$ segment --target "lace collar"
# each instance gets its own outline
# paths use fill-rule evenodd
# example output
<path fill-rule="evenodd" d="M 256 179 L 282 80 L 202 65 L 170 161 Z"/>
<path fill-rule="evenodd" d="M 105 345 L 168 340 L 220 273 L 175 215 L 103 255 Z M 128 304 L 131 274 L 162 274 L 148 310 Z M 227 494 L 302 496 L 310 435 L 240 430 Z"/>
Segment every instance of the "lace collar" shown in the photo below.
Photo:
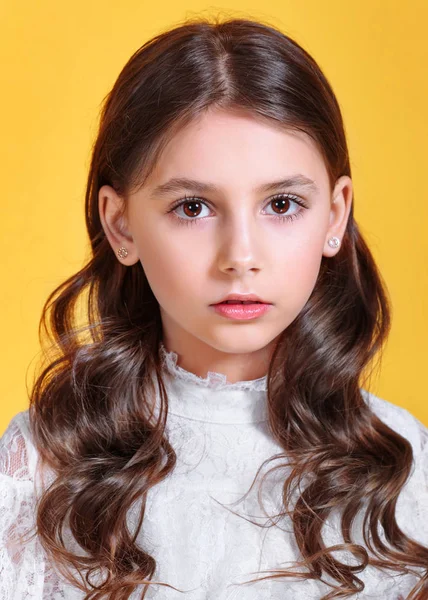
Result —
<path fill-rule="evenodd" d="M 169 401 L 169 412 L 183 417 L 207 422 L 228 423 L 247 423 L 263 421 L 267 419 L 266 395 L 267 389 L 267 375 L 257 379 L 230 383 L 225 374 L 212 371 L 208 371 L 207 376 L 203 378 L 180 367 L 177 363 L 178 357 L 177 353 L 169 351 L 160 343 L 160 353 L 165 375 Z"/>

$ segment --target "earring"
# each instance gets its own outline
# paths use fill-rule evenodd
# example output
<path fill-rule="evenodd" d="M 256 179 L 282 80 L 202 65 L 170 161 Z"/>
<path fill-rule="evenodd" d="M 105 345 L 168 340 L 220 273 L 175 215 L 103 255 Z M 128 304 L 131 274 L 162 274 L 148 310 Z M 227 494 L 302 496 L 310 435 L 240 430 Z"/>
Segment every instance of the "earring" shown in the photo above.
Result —
<path fill-rule="evenodd" d="M 128 252 L 126 248 L 122 246 L 122 248 L 121 246 L 117 252 L 117 253 L 120 258 L 125 258 L 128 254 Z"/>
<path fill-rule="evenodd" d="M 333 237 L 328 240 L 328 242 L 329 246 L 333 248 L 337 248 L 339 246 L 340 242 L 339 238 L 335 237 Z"/>

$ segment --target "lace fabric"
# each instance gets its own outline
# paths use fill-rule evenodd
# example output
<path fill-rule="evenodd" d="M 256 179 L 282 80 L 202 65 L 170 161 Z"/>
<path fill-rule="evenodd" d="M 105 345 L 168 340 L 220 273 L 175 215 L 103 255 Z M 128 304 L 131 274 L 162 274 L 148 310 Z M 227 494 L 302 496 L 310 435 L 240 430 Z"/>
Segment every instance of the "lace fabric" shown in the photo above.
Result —
<path fill-rule="evenodd" d="M 225 374 L 209 371 L 205 378 L 200 377 L 184 369 L 177 364 L 178 355 L 174 351 L 169 352 L 161 344 L 161 358 L 164 369 L 164 378 L 168 393 L 168 414 L 198 421 L 228 425 L 235 424 L 257 423 L 267 420 L 267 376 L 248 381 L 228 382 Z"/>
<path fill-rule="evenodd" d="M 312 580 L 271 580 L 237 585 L 253 578 L 260 579 L 267 571 L 289 566 L 299 557 L 290 522 L 286 517 L 274 527 L 268 527 L 269 519 L 263 511 L 257 499 L 258 484 L 244 499 L 258 468 L 264 460 L 281 452 L 270 436 L 266 421 L 259 419 L 259 414 L 250 410 L 252 402 L 263 409 L 265 396 L 259 379 L 256 387 L 238 388 L 223 379 L 218 389 L 218 377 L 197 378 L 178 367 L 174 353 L 170 353 L 165 364 L 171 377 L 168 384 L 174 408 L 184 409 L 189 398 L 192 409 L 199 403 L 198 419 L 173 413 L 168 414 L 168 435 L 177 455 L 177 466 L 168 477 L 149 491 L 143 525 L 137 541 L 155 557 L 157 567 L 152 580 L 171 584 L 187 593 L 156 585 L 150 586 L 146 598 L 160 600 L 259 600 L 263 598 L 274 600 L 317 600 L 332 589 L 325 583 Z M 85 594 L 66 583 L 52 566 L 36 536 L 23 545 L 18 538 L 34 526 L 37 473 L 37 452 L 31 440 L 28 411 L 24 411 L 13 418 L 0 441 L 0 600 L 7 600 L 83 600 Z M 364 391 L 364 398 L 379 417 L 411 442 L 415 458 L 413 472 L 397 501 L 397 521 L 403 532 L 428 546 L 428 429 L 406 410 Z M 397 600 L 405 598 L 417 580 L 413 575 L 401 576 L 394 573 L 367 568 L 359 575 L 366 588 L 351 598 Z M 283 468 L 267 478 L 263 487 L 263 503 L 268 515 L 277 514 L 281 507 L 281 485 L 288 469 L 285 464 Z M 324 534 L 327 545 L 339 543 L 339 515 L 335 513 L 325 524 Z M 131 532 L 138 519 L 138 503 L 129 513 L 129 527 Z M 241 414 L 237 422 L 227 421 L 229 403 Z M 361 541 L 360 518 L 354 524 L 355 540 Z M 141 589 L 133 592 L 132 600 L 141 597 Z M 336 557 L 347 563 L 350 556 Z M 250 524 L 249 518 L 260 526 Z"/>
<path fill-rule="evenodd" d="M 35 500 L 33 474 L 30 468 L 30 456 L 31 450 L 27 436 L 27 429 L 22 423 L 21 413 L 14 417 L 0 441 L 0 599 L 12 600 L 31 597 L 40 598 L 47 585 L 54 583 L 54 574 L 47 572 L 44 554 L 37 537 L 27 538 L 34 531 L 35 519 Z M 22 541 L 23 537 L 28 539 L 24 544 Z"/>
<path fill-rule="evenodd" d="M 207 387 L 219 390 L 235 391 L 239 390 L 267 392 L 267 375 L 254 380 L 240 381 L 232 383 L 228 381 L 225 374 L 213 371 L 208 371 L 206 378 L 200 377 L 184 369 L 177 364 L 178 356 L 176 352 L 167 350 L 162 342 L 160 347 L 162 362 L 166 370 L 172 374 L 176 378 L 188 383 L 202 387 Z"/>

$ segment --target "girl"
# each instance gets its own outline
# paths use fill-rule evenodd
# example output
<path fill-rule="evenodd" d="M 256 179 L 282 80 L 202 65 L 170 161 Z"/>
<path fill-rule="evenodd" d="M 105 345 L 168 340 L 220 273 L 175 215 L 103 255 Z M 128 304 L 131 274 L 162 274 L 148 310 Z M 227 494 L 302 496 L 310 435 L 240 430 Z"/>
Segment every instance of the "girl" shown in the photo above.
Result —
<path fill-rule="evenodd" d="M 93 253 L 88 263 L 49 295 L 40 321 L 51 334 L 53 352 L 32 388 L 29 410 L 15 415 L 1 441 L 0 550 L 1 599 L 118 599 L 139 598 L 215 600 L 374 598 L 422 600 L 428 598 L 428 429 L 407 411 L 367 392 L 368 368 L 389 335 L 390 307 L 380 273 L 353 217 L 353 193 L 350 164 L 340 108 L 329 83 L 312 57 L 297 43 L 272 26 L 256 21 L 195 19 L 160 34 L 142 46 L 125 65 L 104 104 L 87 181 L 86 222 Z M 87 323 L 77 323 L 80 308 L 87 308 Z"/>

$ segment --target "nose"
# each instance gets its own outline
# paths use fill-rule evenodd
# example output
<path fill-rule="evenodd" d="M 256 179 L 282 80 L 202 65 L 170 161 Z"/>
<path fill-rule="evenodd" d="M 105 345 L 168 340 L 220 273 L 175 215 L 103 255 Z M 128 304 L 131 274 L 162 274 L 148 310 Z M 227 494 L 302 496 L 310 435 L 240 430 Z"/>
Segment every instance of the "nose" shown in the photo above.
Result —
<path fill-rule="evenodd" d="M 253 216 L 249 215 L 244 215 L 242 212 L 231 217 L 229 221 L 220 233 L 220 241 L 218 264 L 220 270 L 224 272 L 232 272 L 241 275 L 249 271 L 257 271 L 262 268 L 261 261 L 261 233 Z"/>

